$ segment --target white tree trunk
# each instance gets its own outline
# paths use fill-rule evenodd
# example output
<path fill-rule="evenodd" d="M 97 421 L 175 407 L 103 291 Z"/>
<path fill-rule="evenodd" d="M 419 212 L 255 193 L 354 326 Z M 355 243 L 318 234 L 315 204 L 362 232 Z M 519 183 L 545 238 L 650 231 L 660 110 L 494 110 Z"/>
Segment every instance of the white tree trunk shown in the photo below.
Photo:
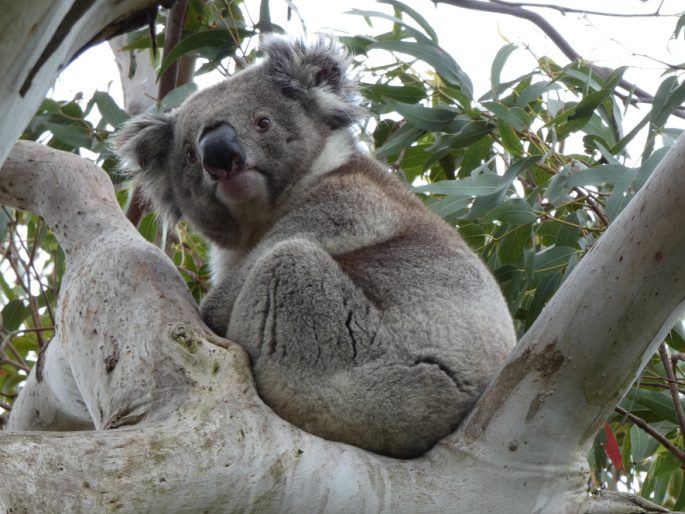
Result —
<path fill-rule="evenodd" d="M 0 16 L 0 53 L 4 69 L 0 77 L 0 165 L 4 160 L 13 144 L 31 118 L 61 69 L 66 65 L 75 53 L 111 24 L 123 22 L 127 18 L 156 4 L 156 0 L 43 0 L 15 1 L 2 1 L 2 12 Z"/>
<path fill-rule="evenodd" d="M 156 248 L 145 242 L 121 214 L 106 174 L 80 158 L 31 143 L 18 143 L 0 173 L 0 202 L 39 212 L 53 229 L 67 254 L 68 264 L 58 309 L 56 334 L 38 371 L 34 371 L 12 412 L 10 430 L 80 428 L 92 424 L 96 430 L 77 432 L 0 432 L 0 512 L 287 512 L 444 512 L 505 513 L 656 512 L 624 498 L 588 496 L 586 453 L 598 426 L 624 392 L 671 322 L 682 314 L 685 298 L 685 231 L 672 229 L 682 224 L 681 194 L 685 189 L 685 139 L 680 139 L 650 180 L 563 285 L 460 429 L 418 460 L 395 460 L 307 434 L 278 418 L 257 396 L 246 356 L 239 347 L 215 336 L 201 323 L 194 302 L 169 260 Z"/>

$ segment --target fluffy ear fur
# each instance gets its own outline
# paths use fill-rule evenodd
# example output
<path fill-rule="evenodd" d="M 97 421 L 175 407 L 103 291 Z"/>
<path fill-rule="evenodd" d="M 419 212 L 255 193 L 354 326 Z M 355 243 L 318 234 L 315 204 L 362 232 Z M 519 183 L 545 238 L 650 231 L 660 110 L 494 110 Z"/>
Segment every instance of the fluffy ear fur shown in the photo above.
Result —
<path fill-rule="evenodd" d="M 320 38 L 311 45 L 301 39 L 295 41 L 275 35 L 270 35 L 264 39 L 260 46 L 265 58 L 264 64 L 266 72 L 286 95 L 299 100 L 308 108 L 315 106 L 328 125 L 333 129 L 350 125 L 363 115 L 363 111 L 359 105 L 359 96 L 353 82 L 347 74 L 351 59 L 349 53 L 339 44 L 328 39 Z"/>
<path fill-rule="evenodd" d="M 141 187 L 143 195 L 152 205 L 155 210 L 164 215 L 172 222 L 178 221 L 181 214 L 176 204 L 172 187 L 172 180 L 169 174 L 168 159 L 171 152 L 174 139 L 174 125 L 175 117 L 171 114 L 160 113 L 156 114 L 145 114 L 132 119 L 111 137 L 111 147 L 121 162 L 120 170 L 125 174 L 132 176 L 136 184 Z"/>

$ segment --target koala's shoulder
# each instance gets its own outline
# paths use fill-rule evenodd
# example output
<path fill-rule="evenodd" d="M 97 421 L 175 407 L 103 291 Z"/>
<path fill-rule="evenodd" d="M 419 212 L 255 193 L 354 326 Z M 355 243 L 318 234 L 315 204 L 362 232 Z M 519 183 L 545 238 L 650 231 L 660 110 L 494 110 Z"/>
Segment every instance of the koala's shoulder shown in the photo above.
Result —
<path fill-rule="evenodd" d="M 401 210 L 417 214 L 423 211 L 423 205 L 401 180 L 395 176 L 383 165 L 369 156 L 361 154 L 354 156 L 341 166 L 320 177 L 312 184 L 307 193 L 311 198 L 334 205 L 350 204 L 356 208 L 362 210 L 367 206 L 375 204 L 381 204 L 387 208 L 399 207 Z"/>

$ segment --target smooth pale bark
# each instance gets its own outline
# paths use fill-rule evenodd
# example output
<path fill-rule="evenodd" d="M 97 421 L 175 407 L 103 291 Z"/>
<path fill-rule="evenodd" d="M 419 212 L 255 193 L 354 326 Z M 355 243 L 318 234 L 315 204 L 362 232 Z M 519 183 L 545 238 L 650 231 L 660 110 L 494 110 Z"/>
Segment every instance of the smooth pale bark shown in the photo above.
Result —
<path fill-rule="evenodd" d="M 147 110 L 154 105 L 157 98 L 158 86 L 156 82 L 156 73 L 150 57 L 150 52 L 138 52 L 135 56 L 135 62 L 133 67 L 131 52 L 123 49 L 127 42 L 127 35 L 121 35 L 109 40 L 109 45 L 113 52 L 117 66 L 122 87 L 124 107 L 127 112 L 132 116 L 140 114 Z M 128 76 L 132 67 L 135 71 L 132 76 Z"/>
<path fill-rule="evenodd" d="M 211 334 L 202 324 L 193 301 L 169 259 L 142 239 L 121 214 L 106 174 L 80 158 L 31 143 L 18 143 L 0 173 L 0 202 L 39 212 L 53 229 L 67 253 L 68 267 L 59 304 L 57 333 L 43 363 L 41 382 L 35 371 L 11 414 L 10 429 L 54 429 L 91 421 L 97 430 L 80 432 L 0 432 L 0 511 L 57 512 L 242 512 L 519 512 L 523 513 L 646 512 L 644 507 L 626 498 L 588 496 L 585 454 L 599 422 L 620 398 L 673 319 L 682 314 L 685 291 L 685 231 L 678 231 L 685 180 L 685 139 L 680 139 L 649 181 L 560 289 L 462 427 L 423 457 L 409 461 L 391 459 L 307 434 L 278 418 L 257 396 L 244 352 L 236 346 Z M 35 406 L 47 409 L 45 417 L 35 416 Z"/>
<path fill-rule="evenodd" d="M 18 1 L 10 0 L 1 2 L 2 10 L 0 17 L 0 56 L 2 56 L 3 72 L 0 77 L 0 165 L 4 159 L 31 118 L 61 69 L 67 64 L 74 54 L 112 23 L 122 23 L 128 18 L 158 3 L 153 0 L 83 0 L 79 1 L 53 0 L 42 0 Z"/>

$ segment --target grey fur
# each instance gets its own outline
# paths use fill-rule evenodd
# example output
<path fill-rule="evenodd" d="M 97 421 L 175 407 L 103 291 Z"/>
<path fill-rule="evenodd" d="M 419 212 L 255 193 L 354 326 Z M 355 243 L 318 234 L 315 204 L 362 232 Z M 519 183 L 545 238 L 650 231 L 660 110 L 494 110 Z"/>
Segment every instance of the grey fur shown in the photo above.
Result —
<path fill-rule="evenodd" d="M 348 57 L 336 44 L 323 41 L 310 45 L 273 38 L 264 44 L 265 60 L 195 95 L 172 114 L 145 116 L 129 123 L 115 138 L 114 148 L 155 206 L 174 219 L 181 213 L 214 244 L 216 284 L 201 304 L 202 315 L 213 330 L 241 344 L 250 354 L 258 390 L 266 402 L 283 418 L 312 433 L 396 457 L 416 457 L 458 426 L 516 342 L 511 319 L 494 278 L 453 229 L 434 215 L 380 164 L 358 148 L 349 127 L 361 114 L 354 88 L 347 75 Z M 240 183 L 212 179 L 195 156 L 207 133 L 229 123 L 241 152 Z M 272 121 L 265 131 L 257 128 L 265 115 Z"/>

